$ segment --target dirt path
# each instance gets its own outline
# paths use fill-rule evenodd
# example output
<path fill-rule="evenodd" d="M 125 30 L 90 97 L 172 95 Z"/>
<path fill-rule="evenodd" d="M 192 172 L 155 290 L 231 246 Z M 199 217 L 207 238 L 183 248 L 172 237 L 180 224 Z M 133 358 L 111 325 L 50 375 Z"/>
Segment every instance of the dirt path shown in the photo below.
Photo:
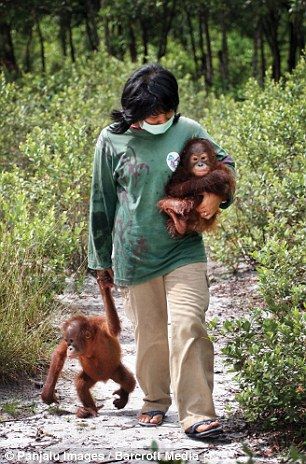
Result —
<path fill-rule="evenodd" d="M 78 368 L 76 360 L 67 362 L 57 388 L 61 401 L 59 409 L 44 405 L 40 400 L 38 390 L 33 382 L 19 387 L 0 387 L 0 463 L 53 462 L 106 462 L 142 462 L 154 461 L 162 455 L 150 451 L 153 439 L 157 442 L 159 453 L 167 453 L 165 457 L 212 464 L 236 464 L 237 460 L 244 463 L 248 460 L 242 449 L 244 442 L 261 456 L 252 462 L 273 464 L 283 462 L 277 457 L 264 458 L 269 452 L 269 446 L 265 437 L 249 436 L 246 425 L 239 417 L 234 397 L 237 387 L 224 364 L 221 348 L 225 341 L 219 333 L 223 320 L 237 317 L 250 305 L 258 299 L 256 292 L 256 277 L 254 273 L 244 269 L 235 278 L 229 275 L 222 267 L 212 262 L 209 268 L 211 283 L 211 301 L 206 320 L 219 319 L 214 331 L 216 356 L 215 373 L 215 401 L 218 414 L 224 421 L 225 434 L 220 439 L 208 442 L 193 441 L 185 437 L 178 423 L 175 405 L 170 408 L 163 426 L 156 428 L 143 428 L 138 425 L 135 418 L 141 406 L 142 394 L 139 388 L 133 393 L 125 410 L 117 411 L 112 404 L 115 385 L 111 380 L 106 385 L 99 383 L 94 389 L 94 394 L 98 404 L 104 404 L 97 418 L 84 420 L 77 419 L 74 413 L 78 402 L 71 379 Z M 63 302 L 72 311 L 81 310 L 88 314 L 100 313 L 101 309 L 100 299 L 95 281 L 90 275 L 86 280 L 83 292 L 79 295 L 67 292 L 62 298 Z M 135 356 L 133 334 L 131 326 L 123 311 L 120 295 L 116 293 L 116 302 L 123 326 L 122 341 L 125 364 L 134 371 L 134 360 Z M 145 461 L 144 453 L 149 453 Z M 8 412 L 15 413 L 14 417 Z"/>

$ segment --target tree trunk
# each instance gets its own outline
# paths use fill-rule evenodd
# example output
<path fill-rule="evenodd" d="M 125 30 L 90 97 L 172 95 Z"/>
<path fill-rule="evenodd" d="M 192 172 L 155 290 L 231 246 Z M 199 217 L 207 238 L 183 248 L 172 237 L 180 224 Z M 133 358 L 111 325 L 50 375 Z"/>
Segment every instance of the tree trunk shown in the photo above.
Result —
<path fill-rule="evenodd" d="M 98 12 L 100 8 L 100 2 L 94 2 L 91 0 L 85 0 L 86 16 L 86 29 L 89 40 L 89 42 L 93 51 L 97 51 L 99 48 L 99 44 L 100 42 L 97 29 L 96 19 L 96 15 Z"/>
<path fill-rule="evenodd" d="M 196 51 L 196 44 L 195 40 L 193 27 L 192 23 L 192 19 L 189 13 L 188 8 L 185 9 L 185 10 L 187 21 L 189 32 L 191 45 L 192 51 L 195 67 L 196 76 L 200 75 L 199 74 L 199 66 L 198 59 Z"/>
<path fill-rule="evenodd" d="M 61 13 L 59 22 L 60 28 L 59 35 L 62 51 L 65 58 L 67 55 L 67 44 L 66 40 L 67 30 L 66 19 L 65 14 L 66 13 L 62 14 Z"/>
<path fill-rule="evenodd" d="M 211 43 L 209 31 L 208 20 L 208 10 L 202 6 L 199 12 L 199 46 L 201 53 L 201 69 L 203 76 L 204 74 L 204 79 L 206 87 L 211 87 L 212 83 L 213 74 L 212 61 L 212 56 Z M 206 43 L 206 51 L 204 45 L 204 36 Z"/>
<path fill-rule="evenodd" d="M 264 47 L 262 29 L 260 21 L 259 20 L 254 31 L 253 42 L 253 58 L 252 62 L 253 66 L 253 77 L 256 79 L 260 86 L 263 86 L 265 77 L 266 67 L 266 63 L 264 51 Z"/>
<path fill-rule="evenodd" d="M 253 76 L 258 82 L 259 80 L 259 61 L 260 41 L 260 32 L 258 24 L 257 24 L 254 31 L 253 40 L 253 51 L 252 62 Z"/>
<path fill-rule="evenodd" d="M 44 74 L 46 69 L 45 64 L 45 55 L 44 44 L 44 40 L 40 26 L 38 19 L 37 22 L 37 31 L 39 39 L 40 45 L 40 53 L 41 59 L 42 71 Z"/>
<path fill-rule="evenodd" d="M 25 72 L 30 72 L 32 69 L 32 63 L 31 59 L 30 48 L 32 40 L 32 24 L 29 29 L 28 37 L 26 45 L 25 55 L 24 62 Z"/>
<path fill-rule="evenodd" d="M 75 51 L 73 41 L 71 23 L 72 15 L 70 11 L 63 11 L 60 16 L 60 38 L 63 55 L 66 57 L 68 53 L 67 52 L 68 47 L 67 46 L 67 41 L 68 41 L 70 52 L 71 61 L 75 63 Z"/>
<path fill-rule="evenodd" d="M 260 41 L 259 43 L 260 49 L 260 68 L 259 83 L 262 87 L 264 85 L 266 70 L 266 61 L 264 47 L 263 32 L 261 27 L 260 29 L 260 33 L 259 37 Z"/>
<path fill-rule="evenodd" d="M 16 78 L 19 74 L 19 69 L 15 57 L 14 47 L 12 39 L 11 30 L 10 25 L 5 22 L 0 20 L 0 67 L 6 68 Z"/>
<path fill-rule="evenodd" d="M 133 63 L 137 61 L 137 50 L 136 39 L 133 27 L 130 24 L 129 29 L 129 48 L 131 60 Z"/>
<path fill-rule="evenodd" d="M 299 47 L 302 52 L 305 48 L 305 42 L 304 25 L 304 14 L 301 19 L 301 22 L 299 26 L 299 31 L 298 35 Z"/>
<path fill-rule="evenodd" d="M 221 46 L 221 51 L 220 49 L 218 53 L 220 64 L 220 71 L 222 83 L 222 87 L 224 91 L 228 89 L 229 79 L 228 56 L 227 33 L 227 29 L 226 24 L 225 17 L 224 13 L 222 13 L 221 18 L 221 29 L 222 33 Z"/>
<path fill-rule="evenodd" d="M 201 16 L 202 18 L 202 23 L 204 26 L 205 35 L 206 41 L 207 52 L 206 57 L 206 75 L 207 85 L 210 86 L 213 84 L 213 63 L 212 56 L 211 41 L 210 36 L 208 19 L 209 15 L 208 10 L 204 11 Z"/>
<path fill-rule="evenodd" d="M 305 12 L 304 7 L 306 2 L 305 1 L 300 4 L 298 9 L 293 12 L 288 12 L 289 16 L 289 39 L 288 62 L 288 71 L 291 72 L 295 68 L 297 60 L 298 53 L 303 51 L 305 47 L 304 28 L 304 22 Z"/>
<path fill-rule="evenodd" d="M 124 53 L 123 49 L 122 51 L 122 46 L 116 44 L 116 41 L 119 42 L 122 34 L 122 27 L 121 25 L 114 22 L 112 18 L 107 18 L 111 21 L 109 23 L 108 19 L 105 24 L 105 42 L 107 50 L 109 55 L 112 56 L 116 57 L 118 59 L 123 59 Z M 115 38 L 114 43 L 112 40 L 113 36 Z"/>
<path fill-rule="evenodd" d="M 88 41 L 90 51 L 95 51 L 98 49 L 96 49 L 94 41 L 92 37 L 92 32 L 90 27 L 90 23 L 87 15 L 86 14 L 85 21 L 86 30 Z"/>
<path fill-rule="evenodd" d="M 69 23 L 68 28 L 68 33 L 69 41 L 70 51 L 71 61 L 74 62 L 75 62 L 75 50 L 73 40 L 72 32 L 71 23 Z"/>
<path fill-rule="evenodd" d="M 280 52 L 278 38 L 279 15 L 278 11 L 270 10 L 263 20 L 264 31 L 272 54 L 273 60 L 272 68 L 273 72 L 272 76 L 276 82 L 280 80 L 281 74 L 281 65 Z"/>
<path fill-rule="evenodd" d="M 204 34 L 201 15 L 199 15 L 198 24 L 199 45 L 200 55 L 201 67 L 200 69 L 202 76 L 203 74 L 205 85 L 207 81 L 207 72 L 206 63 L 207 59 L 204 47 L 203 33 Z"/>
<path fill-rule="evenodd" d="M 116 57 L 122 61 L 124 60 L 125 50 L 125 48 L 123 44 L 122 45 L 122 40 L 120 40 L 123 36 L 123 29 L 122 24 L 119 23 L 117 26 L 117 32 L 115 35 L 118 39 L 119 37 L 119 44 L 116 48 Z"/>
<path fill-rule="evenodd" d="M 108 55 L 112 56 L 112 51 L 110 35 L 109 25 L 109 21 L 107 17 L 105 17 L 104 22 L 104 29 L 105 43 L 105 47 L 107 51 Z"/>
<path fill-rule="evenodd" d="M 147 63 L 148 59 L 148 43 L 149 39 L 148 34 L 148 28 L 146 24 L 142 19 L 140 22 L 141 27 L 141 31 L 143 47 L 143 62 L 144 64 Z"/>
<path fill-rule="evenodd" d="M 162 25 L 162 29 L 157 56 L 157 60 L 159 61 L 166 53 L 168 35 L 170 31 L 172 22 L 175 16 L 176 0 L 172 0 L 172 4 L 170 8 L 168 8 L 168 0 L 164 0 L 163 3 L 163 9 L 164 13 L 163 17 L 164 17 Z"/>
<path fill-rule="evenodd" d="M 289 21 L 289 43 L 288 64 L 288 71 L 290 72 L 295 68 L 296 64 L 296 59 L 298 47 L 298 39 L 293 21 Z"/>
<path fill-rule="evenodd" d="M 172 29 L 172 33 L 175 40 L 181 45 L 184 50 L 188 50 L 189 44 L 189 31 L 188 24 L 186 28 L 186 25 L 184 19 L 185 18 L 180 16 L 180 17 L 176 19 L 176 21 L 175 28 Z"/>

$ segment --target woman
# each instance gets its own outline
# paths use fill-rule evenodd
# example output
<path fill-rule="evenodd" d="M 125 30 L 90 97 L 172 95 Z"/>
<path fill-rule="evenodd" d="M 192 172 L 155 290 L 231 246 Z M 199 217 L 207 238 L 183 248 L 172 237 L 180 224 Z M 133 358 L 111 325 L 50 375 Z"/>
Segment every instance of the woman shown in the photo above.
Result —
<path fill-rule="evenodd" d="M 216 417 L 212 396 L 213 382 L 213 346 L 207 335 L 204 320 L 209 301 L 209 294 L 206 267 L 206 257 L 201 235 L 193 232 L 179 239 L 171 238 L 166 229 L 166 219 L 157 209 L 157 203 L 164 195 L 164 188 L 179 159 L 179 153 L 187 140 L 193 137 L 207 138 L 213 143 L 218 159 L 233 167 L 233 162 L 224 150 L 218 146 L 198 123 L 177 114 L 179 99 L 177 82 L 173 74 L 159 65 L 149 64 L 135 71 L 125 84 L 121 99 L 122 109 L 112 111 L 113 124 L 103 129 L 99 137 L 95 152 L 90 210 L 89 247 L 89 268 L 98 270 L 107 269 L 116 285 L 124 287 L 129 303 L 126 310 L 134 325 L 137 349 L 136 362 L 136 376 L 145 397 L 138 421 L 142 426 L 156 426 L 161 424 L 171 403 L 170 392 L 170 381 L 178 409 L 180 423 L 189 437 L 199 439 L 217 435 L 223 431 Z M 221 199 L 215 195 L 206 195 L 197 210 L 208 219 L 219 209 L 227 207 L 231 200 L 220 205 Z M 168 314 L 171 321 L 171 338 L 168 344 Z"/>

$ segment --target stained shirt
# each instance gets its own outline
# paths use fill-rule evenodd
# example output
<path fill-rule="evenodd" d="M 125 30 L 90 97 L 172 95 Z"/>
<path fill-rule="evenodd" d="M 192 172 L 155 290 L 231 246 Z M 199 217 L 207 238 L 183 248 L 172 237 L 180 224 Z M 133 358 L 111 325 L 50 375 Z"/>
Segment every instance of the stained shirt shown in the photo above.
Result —
<path fill-rule="evenodd" d="M 165 196 L 164 189 L 178 162 L 180 153 L 187 140 L 196 137 L 208 138 L 214 146 L 218 159 L 233 167 L 234 163 L 231 158 L 209 135 L 197 122 L 182 116 L 164 134 L 154 135 L 144 130 L 131 128 L 123 134 L 113 134 L 109 126 L 103 129 L 98 139 L 95 150 L 90 204 L 89 227 L 88 267 L 92 269 L 100 269 L 112 267 L 114 271 L 114 280 L 117 285 L 128 286 L 144 282 L 155 277 L 164 275 L 178 267 L 191 263 L 207 261 L 202 236 L 195 232 L 179 238 L 171 238 L 166 228 L 167 216 L 158 211 L 157 202 Z M 222 206 L 227 207 L 230 202 Z"/>

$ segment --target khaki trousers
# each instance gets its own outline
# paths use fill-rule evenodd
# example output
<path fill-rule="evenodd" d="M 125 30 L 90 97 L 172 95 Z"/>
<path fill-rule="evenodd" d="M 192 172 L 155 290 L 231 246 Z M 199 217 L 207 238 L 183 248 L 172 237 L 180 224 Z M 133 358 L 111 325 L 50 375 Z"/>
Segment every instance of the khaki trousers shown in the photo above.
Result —
<path fill-rule="evenodd" d="M 178 410 L 179 419 L 184 431 L 199 420 L 216 418 L 212 396 L 213 384 L 213 346 L 207 334 L 205 323 L 205 315 L 209 302 L 209 294 L 206 264 L 202 262 L 183 266 L 163 276 L 158 277 L 144 283 L 130 286 L 123 290 L 123 294 L 127 316 L 134 325 L 136 344 L 136 376 L 139 384 L 145 396 L 141 412 L 147 412 L 153 410 L 167 411 L 171 403 L 170 390 L 170 382 Z M 170 319 L 170 333 L 168 342 L 168 315 Z"/>

